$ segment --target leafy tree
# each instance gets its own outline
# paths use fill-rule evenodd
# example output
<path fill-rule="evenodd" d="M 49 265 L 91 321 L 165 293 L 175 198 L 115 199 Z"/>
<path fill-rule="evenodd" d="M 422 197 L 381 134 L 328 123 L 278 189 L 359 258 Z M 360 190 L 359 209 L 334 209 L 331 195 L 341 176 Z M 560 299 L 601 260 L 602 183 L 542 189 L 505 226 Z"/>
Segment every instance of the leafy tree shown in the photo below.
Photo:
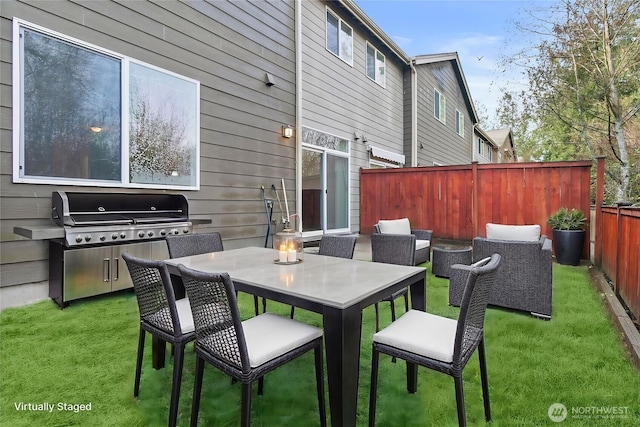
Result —
<path fill-rule="evenodd" d="M 531 13 L 538 25 L 518 25 L 519 30 L 538 33 L 542 40 L 527 52 L 510 59 L 511 64 L 525 67 L 530 89 L 522 94 L 523 104 L 512 109 L 508 93 L 504 95 L 499 117 L 516 128 L 515 132 L 524 148 L 518 150 L 544 160 L 561 160 L 593 157 L 603 155 L 607 157 L 607 177 L 614 182 L 615 192 L 606 196 L 608 200 L 640 200 L 637 149 L 638 142 L 636 129 L 640 113 L 640 2 L 636 0 L 562 0 L 545 15 Z"/>

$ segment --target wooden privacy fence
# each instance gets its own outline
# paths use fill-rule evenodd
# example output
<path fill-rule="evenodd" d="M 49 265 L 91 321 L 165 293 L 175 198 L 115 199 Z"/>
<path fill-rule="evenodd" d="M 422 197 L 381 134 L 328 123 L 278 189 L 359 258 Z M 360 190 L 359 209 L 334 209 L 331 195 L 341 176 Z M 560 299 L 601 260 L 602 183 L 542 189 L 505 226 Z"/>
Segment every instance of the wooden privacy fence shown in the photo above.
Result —
<path fill-rule="evenodd" d="M 543 233 L 551 237 L 553 231 L 547 224 L 548 217 L 561 207 L 576 208 L 588 215 L 590 208 L 590 179 L 591 161 L 569 162 L 539 162 L 496 164 L 479 164 L 475 162 L 470 165 L 427 167 L 392 169 L 361 169 L 360 174 L 360 232 L 367 234 L 372 232 L 374 224 L 379 220 L 408 217 L 413 228 L 433 229 L 435 238 L 461 240 L 470 240 L 477 236 L 486 236 L 485 226 L 488 222 L 513 225 L 540 224 Z M 582 258 L 589 259 L 589 239 L 586 238 Z"/>
<path fill-rule="evenodd" d="M 636 318 L 640 319 L 640 208 L 616 207 L 601 207 L 601 228 L 596 230 L 596 254 L 596 263 L 615 284 L 615 293 L 623 299 Z"/>

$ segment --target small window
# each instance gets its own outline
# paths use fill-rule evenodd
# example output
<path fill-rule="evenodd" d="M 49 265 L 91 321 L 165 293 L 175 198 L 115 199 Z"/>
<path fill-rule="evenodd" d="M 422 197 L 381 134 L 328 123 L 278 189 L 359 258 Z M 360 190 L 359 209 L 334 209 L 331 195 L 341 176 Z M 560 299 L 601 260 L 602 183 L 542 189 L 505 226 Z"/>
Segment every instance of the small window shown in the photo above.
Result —
<path fill-rule="evenodd" d="M 455 114 L 455 118 L 456 122 L 455 123 L 456 133 L 462 137 L 464 137 L 464 116 L 461 112 L 456 109 Z"/>
<path fill-rule="evenodd" d="M 328 8 L 326 10 L 326 49 L 328 50 L 350 65 L 353 65 L 353 31 L 351 27 L 343 21 Z"/>
<path fill-rule="evenodd" d="M 446 123 L 446 104 L 445 97 L 438 90 L 434 90 L 434 117 L 443 123 Z"/>
<path fill-rule="evenodd" d="M 478 147 L 478 153 L 481 154 L 482 154 L 483 142 L 484 141 L 480 138 L 478 138 L 478 144 L 477 149 Z"/>
<path fill-rule="evenodd" d="M 386 85 L 386 75 L 385 70 L 386 66 L 385 57 L 381 52 L 376 49 L 370 44 L 367 41 L 366 50 L 366 72 L 368 77 L 383 87 L 387 86 Z"/>

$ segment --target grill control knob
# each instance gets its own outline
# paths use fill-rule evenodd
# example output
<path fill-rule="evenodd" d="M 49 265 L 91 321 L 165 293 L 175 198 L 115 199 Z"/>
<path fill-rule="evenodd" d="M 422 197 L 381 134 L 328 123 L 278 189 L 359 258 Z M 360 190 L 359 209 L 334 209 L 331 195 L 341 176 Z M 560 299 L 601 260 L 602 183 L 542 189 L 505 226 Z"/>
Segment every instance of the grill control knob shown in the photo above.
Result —
<path fill-rule="evenodd" d="M 138 233 L 138 237 L 143 238 L 145 235 L 144 231 L 141 231 Z"/>
<path fill-rule="evenodd" d="M 117 233 L 113 233 L 111 236 L 112 239 L 114 240 L 118 238 L 118 234 Z"/>
<path fill-rule="evenodd" d="M 153 231 L 150 231 L 146 234 L 150 237 L 152 237 L 154 235 Z"/>
<path fill-rule="evenodd" d="M 89 242 L 91 240 L 91 236 L 89 235 L 88 235 L 84 237 L 85 241 Z"/>
<path fill-rule="evenodd" d="M 126 233 L 122 232 L 120 235 L 120 238 L 124 238 L 122 239 L 126 238 Z"/>
<path fill-rule="evenodd" d="M 102 234 L 99 238 L 100 241 L 105 241 L 106 239 L 107 238 L 103 235 Z"/>
<path fill-rule="evenodd" d="M 165 236 L 167 234 L 165 230 L 163 228 L 161 231 L 160 229 L 160 234 L 161 236 Z"/>
<path fill-rule="evenodd" d="M 82 236 L 77 236 L 75 239 L 75 240 L 77 243 L 81 243 L 83 239 Z"/>
<path fill-rule="evenodd" d="M 183 233 L 188 233 L 189 231 L 189 229 L 188 228 L 184 228 L 183 231 Z"/>
<path fill-rule="evenodd" d="M 179 234 L 179 231 L 176 229 L 174 229 L 170 231 L 170 234 Z"/>

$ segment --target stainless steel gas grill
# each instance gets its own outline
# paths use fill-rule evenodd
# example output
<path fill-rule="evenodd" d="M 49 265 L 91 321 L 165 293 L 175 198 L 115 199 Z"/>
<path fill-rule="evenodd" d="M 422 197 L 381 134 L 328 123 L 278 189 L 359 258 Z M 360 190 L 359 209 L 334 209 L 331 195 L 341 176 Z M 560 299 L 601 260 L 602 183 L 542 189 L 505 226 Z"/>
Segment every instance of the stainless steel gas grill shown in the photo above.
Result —
<path fill-rule="evenodd" d="M 164 237 L 170 234 L 185 234 L 193 232 L 193 225 L 189 219 L 188 202 L 182 194 L 154 194 L 59 192 L 52 192 L 52 220 L 64 230 L 63 237 L 49 240 L 49 296 L 63 307 L 73 300 L 133 287 L 126 265 L 121 259 L 121 254 L 127 251 L 139 257 L 154 259 L 167 259 L 168 254 Z"/>

